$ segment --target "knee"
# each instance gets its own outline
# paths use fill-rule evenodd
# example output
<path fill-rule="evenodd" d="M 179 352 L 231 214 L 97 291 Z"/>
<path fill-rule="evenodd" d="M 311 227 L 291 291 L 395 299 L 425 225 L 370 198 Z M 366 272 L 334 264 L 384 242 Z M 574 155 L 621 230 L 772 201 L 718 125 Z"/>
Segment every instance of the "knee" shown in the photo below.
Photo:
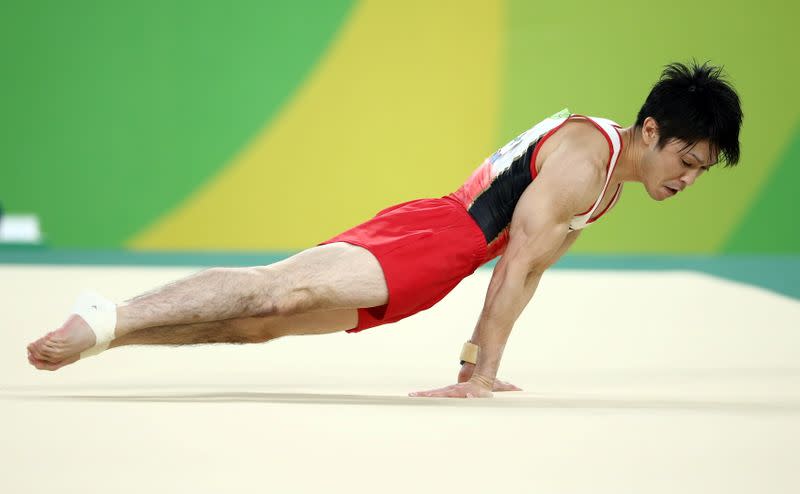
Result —
<path fill-rule="evenodd" d="M 319 286 L 312 286 L 302 280 L 292 280 L 285 274 L 266 266 L 258 268 L 240 268 L 240 274 L 253 280 L 253 288 L 243 297 L 242 302 L 246 307 L 246 312 L 252 316 L 258 317 L 271 316 L 291 316 L 317 309 L 321 306 L 328 295 L 328 290 Z"/>

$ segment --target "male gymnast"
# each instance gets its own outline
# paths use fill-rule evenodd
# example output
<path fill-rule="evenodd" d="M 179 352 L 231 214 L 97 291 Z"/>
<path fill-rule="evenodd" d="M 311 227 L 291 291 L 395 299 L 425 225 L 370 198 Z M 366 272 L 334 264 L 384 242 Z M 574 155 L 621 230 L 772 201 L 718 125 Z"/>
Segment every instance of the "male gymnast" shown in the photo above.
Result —
<path fill-rule="evenodd" d="M 516 319 L 533 296 L 543 272 L 566 252 L 583 230 L 610 210 L 619 199 L 624 182 L 641 182 L 650 198 L 659 201 L 671 198 L 690 186 L 722 157 L 727 167 L 739 163 L 739 133 L 743 116 L 738 95 L 722 75 L 721 68 L 710 65 L 672 63 L 666 67 L 641 108 L 634 125 L 624 128 L 607 119 L 569 114 L 566 110 L 538 123 L 485 160 L 456 192 L 440 198 L 415 200 L 385 209 L 368 221 L 285 260 L 267 266 L 208 269 L 116 305 L 95 293 L 79 297 L 73 312 L 62 326 L 27 346 L 29 362 L 38 369 L 53 371 L 111 347 L 127 345 L 179 345 L 209 343 L 257 343 L 288 335 L 356 332 L 402 319 L 433 306 L 478 267 L 499 256 L 486 295 L 484 305 L 470 340 L 463 346 L 457 384 L 409 395 L 432 397 L 491 397 L 493 392 L 520 389 L 496 379 L 503 350 Z"/>

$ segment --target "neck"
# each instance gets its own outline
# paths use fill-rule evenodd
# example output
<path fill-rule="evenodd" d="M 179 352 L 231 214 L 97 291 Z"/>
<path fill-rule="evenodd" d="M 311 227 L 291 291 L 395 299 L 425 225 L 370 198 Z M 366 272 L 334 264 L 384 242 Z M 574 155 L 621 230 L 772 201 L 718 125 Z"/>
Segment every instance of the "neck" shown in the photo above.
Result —
<path fill-rule="evenodd" d="M 643 182 L 643 177 L 642 162 L 644 151 L 642 142 L 638 137 L 634 126 L 619 130 L 622 138 L 623 147 L 613 174 L 613 180 L 620 183 L 625 182 Z"/>

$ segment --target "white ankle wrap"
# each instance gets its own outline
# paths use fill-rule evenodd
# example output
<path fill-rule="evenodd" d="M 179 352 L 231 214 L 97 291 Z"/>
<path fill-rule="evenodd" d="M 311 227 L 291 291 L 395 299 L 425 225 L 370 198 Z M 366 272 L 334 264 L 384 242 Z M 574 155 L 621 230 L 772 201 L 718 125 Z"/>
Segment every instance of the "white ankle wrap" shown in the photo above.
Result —
<path fill-rule="evenodd" d="M 95 292 L 85 292 L 80 295 L 77 300 L 72 311 L 84 319 L 94 333 L 96 338 L 96 342 L 94 346 L 86 350 L 80 354 L 81 359 L 95 355 L 107 349 L 110 342 L 114 339 L 116 323 L 116 305 Z"/>

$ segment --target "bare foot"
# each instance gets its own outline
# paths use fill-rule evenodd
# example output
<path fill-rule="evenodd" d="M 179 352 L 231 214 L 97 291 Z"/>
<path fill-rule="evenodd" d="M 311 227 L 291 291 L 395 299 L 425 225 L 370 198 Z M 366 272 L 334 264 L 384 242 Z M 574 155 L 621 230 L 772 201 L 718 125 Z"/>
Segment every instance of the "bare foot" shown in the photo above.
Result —
<path fill-rule="evenodd" d="M 96 339 L 95 334 L 86 322 L 80 316 L 72 314 L 61 328 L 47 334 L 27 347 L 29 363 L 40 370 L 55 370 L 75 362 L 80 359 L 80 353 L 94 346 Z"/>

